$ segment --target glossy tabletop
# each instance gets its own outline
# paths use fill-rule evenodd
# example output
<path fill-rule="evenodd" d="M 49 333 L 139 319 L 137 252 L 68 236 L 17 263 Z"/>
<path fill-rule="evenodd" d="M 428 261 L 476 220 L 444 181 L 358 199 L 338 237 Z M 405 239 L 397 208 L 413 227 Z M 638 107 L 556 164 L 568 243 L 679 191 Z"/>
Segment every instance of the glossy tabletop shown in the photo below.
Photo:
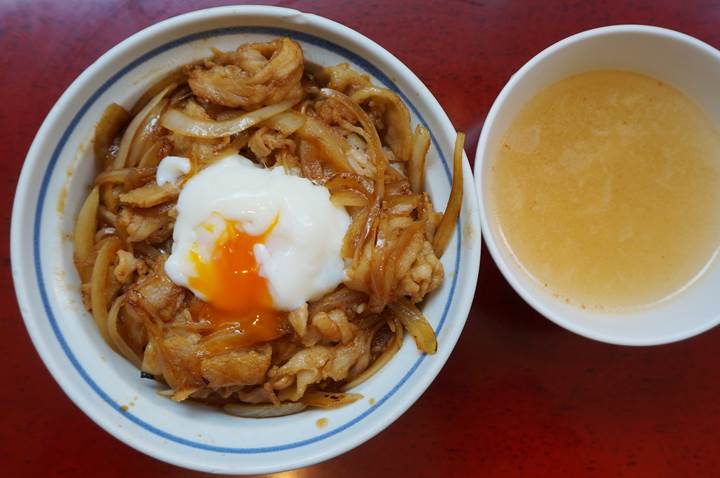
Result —
<path fill-rule="evenodd" d="M 499 273 L 485 249 L 474 305 L 457 347 L 437 379 L 413 407 L 385 431 L 362 446 L 328 462 L 275 476 L 291 477 L 478 476 L 646 476 L 650 477 L 717 476 L 720 472 L 720 373 L 715 365 L 720 347 L 720 328 L 681 343 L 649 348 L 628 348 L 597 343 L 571 334 L 538 315 L 517 296 Z M 0 475 L 10 477 L 198 477 L 203 475 L 164 464 L 127 447 L 96 426 L 61 392 L 33 349 L 18 310 L 12 285 L 9 255 L 10 214 L 16 181 L 29 145 L 47 112 L 75 77 L 106 50 L 138 30 L 176 14 L 221 4 L 209 1 L 55 0 L 0 0 L 0 244 L 0 348 L 5 365 L 0 396 Z M 720 48 L 720 3 L 716 1 L 601 1 L 543 2 L 523 1 L 322 1 L 272 2 L 328 17 L 363 33 L 397 56 L 430 88 L 457 128 L 468 132 L 466 150 L 472 158 L 486 112 L 510 75 L 543 48 L 573 33 L 604 25 L 624 23 L 650 24 L 680 30 Z"/>

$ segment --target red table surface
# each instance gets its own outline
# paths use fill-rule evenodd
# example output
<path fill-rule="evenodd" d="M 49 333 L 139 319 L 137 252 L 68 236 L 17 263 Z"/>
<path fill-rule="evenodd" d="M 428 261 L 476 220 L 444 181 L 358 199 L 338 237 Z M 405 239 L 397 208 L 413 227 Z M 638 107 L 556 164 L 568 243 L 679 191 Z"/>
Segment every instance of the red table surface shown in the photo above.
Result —
<path fill-rule="evenodd" d="M 628 348 L 594 342 L 565 331 L 537 314 L 513 292 L 484 250 L 475 302 L 461 338 L 440 376 L 406 414 L 368 443 L 325 463 L 277 476 L 291 477 L 442 476 L 720 476 L 720 377 L 714 364 L 720 344 L 720 328 L 681 343 L 649 348 Z M 159 462 L 127 447 L 96 426 L 62 393 L 35 353 L 21 320 L 12 287 L 9 254 L 10 213 L 16 181 L 29 145 L 49 109 L 76 76 L 106 50 L 133 33 L 160 20 L 217 3 L 201 1 L 1 1 L 0 8 L 0 199 L 2 207 L 2 258 L 0 274 L 0 342 L 6 364 L 0 396 L 0 475 L 9 477 L 22 476 L 194 477 L 203 475 Z M 720 48 L 720 2 L 550 2 L 504 1 L 342 2 L 326 0 L 276 3 L 328 17 L 349 26 L 381 44 L 414 71 L 434 94 L 457 128 L 468 132 L 467 152 L 472 156 L 486 112 L 511 74 L 543 48 L 571 34 L 594 27 L 622 23 L 652 24 L 683 31 Z"/>

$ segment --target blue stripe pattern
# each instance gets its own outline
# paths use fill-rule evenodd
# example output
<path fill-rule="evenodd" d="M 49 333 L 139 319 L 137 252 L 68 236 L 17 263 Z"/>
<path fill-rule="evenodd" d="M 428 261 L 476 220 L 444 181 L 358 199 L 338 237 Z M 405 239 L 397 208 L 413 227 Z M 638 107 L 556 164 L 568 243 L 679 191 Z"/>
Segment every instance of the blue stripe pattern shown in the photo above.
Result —
<path fill-rule="evenodd" d="M 425 359 L 426 355 L 421 355 L 406 374 L 374 405 L 356 417 L 340 426 L 324 433 L 305 440 L 275 446 L 243 448 L 211 445 L 190 440 L 167 432 L 147 422 L 130 412 L 122 410 L 120 405 L 101 389 L 79 362 L 63 335 L 49 302 L 40 257 L 42 216 L 45 206 L 48 185 L 58 160 L 68 140 L 80 121 L 97 99 L 115 83 L 131 71 L 157 55 L 190 42 L 227 35 L 246 34 L 261 34 L 290 37 L 301 42 L 319 47 L 343 57 L 353 64 L 359 66 L 381 81 L 383 85 L 398 94 L 424 126 L 431 131 L 426 122 L 417 109 L 402 91 L 376 66 L 354 53 L 324 39 L 305 33 L 278 28 L 262 27 L 231 27 L 198 32 L 167 43 L 152 50 L 136 59 L 114 74 L 93 93 L 68 124 L 53 152 L 41 183 L 34 219 L 33 238 L 33 249 L 35 273 L 43 305 L 52 329 L 63 351 L 79 374 L 92 390 L 105 402 L 124 417 L 147 431 L 170 441 L 197 449 L 220 453 L 247 454 L 269 453 L 298 448 L 329 438 L 353 426 L 375 411 L 394 395 L 413 374 Z M 439 335 L 447 318 L 456 288 L 461 257 L 461 226 L 459 218 L 455 229 L 457 233 L 455 269 L 448 299 L 444 307 L 440 321 L 435 331 Z M 448 182 L 452 182 L 450 167 L 435 137 L 431 132 L 432 142 L 439 154 Z"/>

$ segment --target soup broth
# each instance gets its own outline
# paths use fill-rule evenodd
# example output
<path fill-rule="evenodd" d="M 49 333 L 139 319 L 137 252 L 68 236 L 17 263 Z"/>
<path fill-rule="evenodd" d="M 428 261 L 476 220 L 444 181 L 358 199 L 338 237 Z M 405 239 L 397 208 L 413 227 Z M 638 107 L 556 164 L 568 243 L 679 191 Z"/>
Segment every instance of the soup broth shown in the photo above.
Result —
<path fill-rule="evenodd" d="M 540 283 L 564 300 L 580 306 L 613 309 L 651 305 L 673 295 L 697 277 L 716 254 L 720 240 L 720 131 L 702 109 L 680 91 L 654 78 L 627 71 L 593 71 L 566 78 L 546 88 L 528 102 L 514 120 L 501 142 L 490 176 L 490 192 L 500 232 L 521 266 Z"/>

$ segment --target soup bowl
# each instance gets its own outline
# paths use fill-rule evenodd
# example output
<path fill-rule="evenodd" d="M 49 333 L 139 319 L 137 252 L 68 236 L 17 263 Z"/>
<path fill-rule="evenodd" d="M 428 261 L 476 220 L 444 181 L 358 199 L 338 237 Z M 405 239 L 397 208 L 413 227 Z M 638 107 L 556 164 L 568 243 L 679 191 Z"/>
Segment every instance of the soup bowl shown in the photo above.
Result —
<path fill-rule="evenodd" d="M 683 289 L 652 306 L 611 312 L 580 307 L 566 303 L 537 281 L 524 269 L 503 239 L 491 205 L 490 171 L 503 136 L 523 106 L 540 91 L 552 84 L 572 75 L 593 70 L 629 70 L 650 76 L 668 83 L 683 92 L 704 109 L 716 123 L 720 123 L 720 95 L 717 88 L 720 81 L 720 52 L 697 39 L 681 33 L 657 27 L 634 25 L 621 25 L 594 29 L 571 36 L 549 47 L 533 58 L 513 75 L 495 101 L 486 119 L 477 148 L 474 173 L 481 206 L 481 222 L 487 247 L 503 275 L 524 300 L 547 318 L 573 332 L 595 340 L 624 345 L 651 345 L 671 342 L 687 338 L 707 330 L 720 322 L 720 302 L 716 297 L 720 282 L 720 261 L 715 257 L 697 277 Z"/>

